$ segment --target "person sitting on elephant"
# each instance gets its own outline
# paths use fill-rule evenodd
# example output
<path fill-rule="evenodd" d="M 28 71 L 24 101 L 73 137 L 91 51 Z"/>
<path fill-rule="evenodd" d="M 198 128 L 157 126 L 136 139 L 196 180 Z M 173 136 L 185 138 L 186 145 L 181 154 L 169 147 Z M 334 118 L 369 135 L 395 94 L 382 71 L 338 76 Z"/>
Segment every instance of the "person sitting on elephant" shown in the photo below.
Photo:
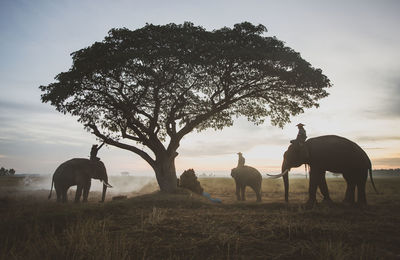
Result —
<path fill-rule="evenodd" d="M 259 171 L 256 169 L 252 167 L 248 166 L 241 166 L 243 167 L 238 167 L 231 170 L 231 175 L 235 182 L 236 186 L 236 192 L 237 200 L 245 201 L 245 192 L 246 186 L 250 186 L 254 191 L 256 193 L 257 201 L 261 201 L 261 193 L 262 177 Z"/>
<path fill-rule="evenodd" d="M 309 185 L 308 194 L 309 198 L 306 207 L 310 208 L 314 206 L 316 202 L 317 189 L 319 188 L 323 197 L 325 202 L 331 203 L 325 175 L 327 170 L 333 173 L 338 173 L 342 174 L 347 184 L 344 203 L 354 204 L 356 195 L 360 205 L 366 205 L 366 183 L 369 172 L 372 186 L 377 192 L 372 176 L 372 164 L 366 152 L 357 144 L 343 137 L 334 135 L 327 135 L 307 139 L 302 147 L 308 147 L 309 151 L 313 151 L 309 155 L 306 161 L 299 152 L 299 145 L 295 143 L 290 144 L 287 150 L 284 154 L 284 159 L 282 163 L 281 174 L 273 177 L 283 177 L 285 193 L 285 201 L 288 201 L 289 183 L 288 175 L 291 168 L 298 167 L 304 164 L 309 164 Z M 357 193 L 354 192 L 357 187 Z"/>
<path fill-rule="evenodd" d="M 238 158 L 238 163 L 237 167 L 243 167 L 245 163 L 245 158 L 243 157 L 241 152 L 240 152 L 238 153 L 237 153 L 239 157 Z"/>
<path fill-rule="evenodd" d="M 294 144 L 298 144 L 300 148 L 300 152 L 301 156 L 304 160 L 307 160 L 309 156 L 309 152 L 306 146 L 304 145 L 307 138 L 306 131 L 303 126 L 305 126 L 304 124 L 300 123 L 296 125 L 298 128 L 298 134 L 295 140 L 291 140 L 290 143 Z"/>
<path fill-rule="evenodd" d="M 97 155 L 98 152 L 102 147 L 105 143 L 104 141 L 98 148 L 98 145 L 97 144 L 93 145 L 92 146 L 90 154 L 90 160 L 97 161 L 101 160 L 100 159 Z"/>
<path fill-rule="evenodd" d="M 297 126 L 299 131 L 298 132 L 296 139 L 291 141 L 291 143 L 297 142 L 298 144 L 302 145 L 304 144 L 306 139 L 307 139 L 306 131 L 303 126 L 305 126 L 304 124 L 300 123 L 295 126 Z"/>
<path fill-rule="evenodd" d="M 53 186 L 55 187 L 57 198 L 57 202 L 67 202 L 68 189 L 72 186 L 76 186 L 75 202 L 79 202 L 83 192 L 83 202 L 87 202 L 89 192 L 91 185 L 91 179 L 97 179 L 103 182 L 103 189 L 101 202 L 104 202 L 107 188 L 113 188 L 108 182 L 108 175 L 104 163 L 100 161 L 95 161 L 84 158 L 75 158 L 65 162 L 58 166 L 53 175 L 50 192 L 48 199 L 52 198 L 51 197 Z"/>

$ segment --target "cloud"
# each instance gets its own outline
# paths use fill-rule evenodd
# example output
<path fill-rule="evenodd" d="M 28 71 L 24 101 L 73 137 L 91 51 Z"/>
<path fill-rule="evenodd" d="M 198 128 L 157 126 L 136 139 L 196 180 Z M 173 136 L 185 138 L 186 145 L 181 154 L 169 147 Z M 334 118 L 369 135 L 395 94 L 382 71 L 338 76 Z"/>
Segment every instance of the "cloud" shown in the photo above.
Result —
<path fill-rule="evenodd" d="M 216 132 L 212 130 L 208 130 L 205 132 L 191 136 L 181 144 L 179 151 L 180 154 L 188 157 L 209 156 L 232 154 L 236 154 L 238 152 L 246 152 L 257 146 L 267 145 L 268 146 L 287 146 L 288 140 L 281 134 L 281 130 L 275 127 L 255 126 L 250 123 L 239 120 L 238 124 L 233 127 L 225 129 L 221 132 Z"/>
<path fill-rule="evenodd" d="M 81 146 L 87 138 L 88 134 L 83 130 L 81 125 L 76 122 L 76 118 L 69 116 L 67 117 L 53 110 L 50 106 L 36 102 L 29 102 L 11 101 L 0 99 L 0 142 L 4 145 L 10 145 L 23 142 L 39 144 L 61 145 L 68 146 Z"/>
<path fill-rule="evenodd" d="M 386 148 L 380 147 L 373 147 L 367 148 L 369 147 L 363 149 L 366 150 L 382 150 Z"/>
<path fill-rule="evenodd" d="M 369 108 L 363 110 L 367 117 L 380 118 L 393 118 L 397 119 L 400 118 L 400 77 L 394 77 L 386 75 L 379 75 L 379 73 L 371 73 L 378 79 L 372 79 L 375 85 L 374 94 L 374 98 L 369 104 Z M 392 74 L 399 74 L 397 71 L 393 72 L 392 70 Z"/>
<path fill-rule="evenodd" d="M 14 112 L 31 113 L 49 113 L 52 111 L 44 105 L 38 102 L 29 102 L 31 103 L 24 102 L 12 101 L 4 100 L 0 100 L 0 111 L 2 111 L 2 115 L 5 111 L 10 112 L 16 113 Z"/>
<path fill-rule="evenodd" d="M 391 157 L 387 158 L 378 158 L 372 159 L 372 162 L 373 168 L 398 168 L 400 164 L 400 157 Z"/>
<path fill-rule="evenodd" d="M 88 133 L 80 129 L 78 125 L 68 125 L 67 123 L 56 125 L 50 122 L 36 125 L 32 122 L 21 123 L 16 121 L 15 124 L 3 127 L 0 128 L 0 143 L 4 145 L 11 145 L 15 143 L 21 143 L 25 142 L 33 144 L 47 144 L 51 145 L 74 146 L 82 146 L 87 141 Z"/>
<path fill-rule="evenodd" d="M 355 141 L 362 142 L 381 141 L 400 141 L 400 136 L 395 136 L 391 135 L 393 136 L 361 136 L 355 139 L 357 140 Z M 373 148 L 369 148 L 369 149 L 373 149 Z M 374 149 L 378 149 L 376 148 L 374 148 Z"/>
<path fill-rule="evenodd" d="M 384 100 L 384 110 L 387 114 L 389 116 L 400 117 L 400 77 L 388 81 L 387 97 Z"/>

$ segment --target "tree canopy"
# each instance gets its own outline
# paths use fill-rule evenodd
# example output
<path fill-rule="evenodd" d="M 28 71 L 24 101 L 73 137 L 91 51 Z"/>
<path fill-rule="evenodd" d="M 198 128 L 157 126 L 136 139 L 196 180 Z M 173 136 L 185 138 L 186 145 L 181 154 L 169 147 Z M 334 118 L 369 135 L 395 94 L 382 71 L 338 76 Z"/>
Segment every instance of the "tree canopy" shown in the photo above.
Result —
<path fill-rule="evenodd" d="M 170 175 L 176 181 L 174 161 L 180 140 L 187 134 L 195 129 L 199 131 L 209 128 L 219 129 L 232 125 L 235 117 L 243 116 L 255 124 L 259 124 L 269 117 L 272 124 L 282 127 L 286 123 L 290 122 L 290 117 L 303 112 L 305 108 L 318 107 L 318 101 L 328 95 L 326 88 L 331 86 L 329 79 L 319 69 L 315 69 L 297 53 L 275 37 L 263 36 L 267 31 L 263 25 L 255 25 L 245 22 L 236 25 L 232 28 L 225 27 L 218 30 L 208 31 L 202 27 L 187 22 L 180 25 L 175 24 L 157 25 L 148 24 L 142 28 L 133 31 L 125 28 L 111 30 L 102 42 L 96 42 L 91 46 L 72 53 L 73 64 L 69 71 L 60 73 L 55 77 L 56 82 L 40 87 L 43 92 L 41 100 L 55 106 L 58 111 L 76 116 L 85 127 L 107 143 L 136 153 L 148 162 L 154 169 L 161 188 L 160 182 L 163 176 Z M 154 153 L 149 154 L 138 147 L 144 145 Z"/>

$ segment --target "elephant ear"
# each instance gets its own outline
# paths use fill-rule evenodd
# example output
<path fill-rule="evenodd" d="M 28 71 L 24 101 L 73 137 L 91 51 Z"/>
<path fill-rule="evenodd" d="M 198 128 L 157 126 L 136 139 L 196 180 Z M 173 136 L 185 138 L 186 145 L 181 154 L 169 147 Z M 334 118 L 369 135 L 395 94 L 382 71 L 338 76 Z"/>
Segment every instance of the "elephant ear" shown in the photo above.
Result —
<path fill-rule="evenodd" d="M 237 173 L 237 168 L 233 168 L 231 171 L 231 175 L 234 179 L 236 177 Z"/>
<path fill-rule="evenodd" d="M 100 177 L 96 175 L 96 172 L 100 172 L 99 171 L 101 167 L 99 163 L 100 162 L 89 161 L 89 167 L 88 167 L 89 169 L 87 173 L 88 174 L 90 178 L 97 178 Z"/>
<path fill-rule="evenodd" d="M 301 152 L 301 148 L 299 144 L 298 143 L 295 143 L 291 144 L 288 148 L 287 152 L 292 155 L 300 156 Z"/>
<path fill-rule="evenodd" d="M 288 148 L 288 151 L 291 152 L 295 152 L 295 153 L 299 151 L 300 149 L 300 145 L 296 142 L 292 143 Z"/>

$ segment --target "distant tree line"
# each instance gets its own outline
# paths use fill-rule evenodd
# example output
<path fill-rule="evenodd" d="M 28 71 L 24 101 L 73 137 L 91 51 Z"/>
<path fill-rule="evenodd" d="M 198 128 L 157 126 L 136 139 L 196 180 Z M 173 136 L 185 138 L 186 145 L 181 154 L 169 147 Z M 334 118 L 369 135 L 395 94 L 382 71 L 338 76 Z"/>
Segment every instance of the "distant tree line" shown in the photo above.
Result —
<path fill-rule="evenodd" d="M 0 176 L 10 176 L 15 174 L 15 170 L 11 168 L 12 169 L 6 169 L 3 167 L 1 167 L 0 170 Z"/>
<path fill-rule="evenodd" d="M 393 169 L 374 169 L 373 172 L 374 174 L 391 175 L 400 175 L 400 168 L 395 168 Z"/>

